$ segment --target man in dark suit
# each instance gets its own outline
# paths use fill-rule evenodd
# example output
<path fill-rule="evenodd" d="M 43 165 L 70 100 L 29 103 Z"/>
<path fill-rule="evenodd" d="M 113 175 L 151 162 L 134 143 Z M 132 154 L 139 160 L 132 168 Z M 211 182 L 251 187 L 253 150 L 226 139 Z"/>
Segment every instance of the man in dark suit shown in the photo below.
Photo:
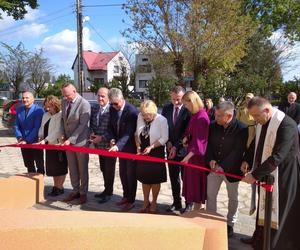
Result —
<path fill-rule="evenodd" d="M 240 167 L 246 147 L 248 138 L 248 127 L 237 120 L 234 115 L 234 105 L 228 101 L 224 101 L 217 105 L 215 113 L 215 122 L 210 124 L 208 142 L 206 154 L 206 161 L 208 166 L 212 169 L 227 173 L 230 173 L 242 176 L 243 175 L 240 169 Z M 228 224 L 227 229 L 228 237 L 233 237 L 233 226 L 237 219 L 238 199 L 238 190 L 239 180 L 231 177 L 227 177 L 223 175 L 212 172 L 207 176 L 207 200 L 206 209 L 213 212 L 217 212 L 217 196 L 222 182 L 225 182 L 229 199 L 228 203 L 227 224 Z"/>
<path fill-rule="evenodd" d="M 171 102 L 163 107 L 162 114 L 168 121 L 169 133 L 169 139 L 166 145 L 167 152 L 168 158 L 177 161 L 181 161 L 184 157 L 184 148 L 182 147 L 181 140 L 186 129 L 188 125 L 191 115 L 189 111 L 183 106 L 182 102 L 182 98 L 185 92 L 184 88 L 180 86 L 175 86 L 171 92 Z M 180 191 L 181 193 L 181 185 L 180 174 L 182 178 L 183 172 L 183 168 L 179 165 L 168 164 L 169 171 L 169 175 L 171 183 L 172 192 L 173 200 L 173 204 L 167 208 L 168 213 L 176 210 L 180 211 L 182 209 L 181 198 Z"/>
<path fill-rule="evenodd" d="M 109 142 L 105 140 L 103 136 L 108 132 L 108 128 L 110 117 L 110 107 L 108 95 L 109 89 L 105 87 L 100 87 L 97 93 L 98 105 L 92 106 L 91 111 L 90 128 L 91 132 L 90 141 L 94 144 L 96 148 L 101 149 L 109 149 Z M 103 156 L 99 155 L 99 159 L 100 169 L 103 175 L 104 183 L 104 191 L 100 193 L 95 195 L 96 198 L 100 198 L 99 203 L 104 203 L 110 200 L 113 193 L 113 188 L 115 173 L 115 168 L 116 158 Z"/>
<path fill-rule="evenodd" d="M 65 97 L 62 102 L 62 115 L 65 140 L 62 145 L 72 145 L 84 147 L 88 146 L 89 133 L 90 133 L 89 129 L 90 111 L 91 111 L 90 104 L 82 97 L 78 94 L 75 87 L 70 83 L 68 83 L 63 86 L 62 91 L 63 96 Z M 79 203 L 82 204 L 86 203 L 87 200 L 88 184 L 89 179 L 88 174 L 88 167 L 89 155 L 85 153 L 67 151 L 66 154 L 67 156 L 70 178 L 73 190 L 64 200 L 66 202 L 79 198 Z"/>
<path fill-rule="evenodd" d="M 278 108 L 280 110 L 284 112 L 285 114 L 289 116 L 295 121 L 297 125 L 300 123 L 300 104 L 296 102 L 297 98 L 297 96 L 295 92 L 291 92 L 288 94 L 287 101 L 280 104 Z"/>
<path fill-rule="evenodd" d="M 110 113 L 110 118 L 108 134 L 107 133 L 106 139 L 109 139 L 111 143 L 111 147 L 108 151 L 119 151 L 131 153 L 136 154 L 136 147 L 134 135 L 136 130 L 136 127 L 138 111 L 136 107 L 132 105 L 125 101 L 121 90 L 116 88 L 112 88 L 109 92 L 109 100 L 113 108 L 111 108 Z M 121 211 L 127 211 L 131 210 L 134 206 L 135 199 L 137 186 L 136 171 L 136 164 L 134 160 L 126 159 L 119 159 L 119 163 L 120 177 L 123 189 L 123 198 L 120 202 L 116 203 L 122 207 Z"/>
<path fill-rule="evenodd" d="M 44 112 L 42 108 L 34 103 L 34 97 L 32 93 L 28 91 L 22 92 L 22 99 L 23 105 L 17 108 L 16 113 L 16 121 L 14 126 L 15 134 L 19 144 L 30 144 L 38 142 L 38 133 L 41 123 Z M 43 174 L 45 173 L 44 169 L 43 150 L 33 149 L 28 149 L 22 148 L 21 150 L 24 163 L 25 167 L 27 168 L 29 173 L 36 172 Z"/>

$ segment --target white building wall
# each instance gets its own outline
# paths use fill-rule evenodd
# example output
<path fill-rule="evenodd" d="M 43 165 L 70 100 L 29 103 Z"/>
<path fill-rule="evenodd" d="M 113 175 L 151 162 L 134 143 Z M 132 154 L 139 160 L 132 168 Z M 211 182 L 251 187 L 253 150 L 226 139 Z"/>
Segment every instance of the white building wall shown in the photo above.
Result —
<path fill-rule="evenodd" d="M 155 76 L 155 74 L 152 68 L 150 58 L 148 55 L 141 54 L 137 54 L 136 57 L 136 73 L 135 88 L 136 92 L 145 92 L 146 90 L 146 88 L 140 87 L 140 81 L 148 81 L 152 80 Z M 151 72 L 140 72 L 139 69 L 140 65 L 150 65 L 151 69 Z"/>
<path fill-rule="evenodd" d="M 115 75 L 116 76 L 120 76 L 122 71 L 121 67 L 126 67 L 128 76 L 128 83 L 130 80 L 130 76 L 131 70 L 130 65 L 128 61 L 125 57 L 122 52 L 119 52 L 107 65 L 107 78 L 108 82 L 112 81 Z M 117 73 L 114 72 L 115 65 L 119 67 L 119 72 Z M 120 60 L 120 58 L 121 57 L 124 59 Z"/>

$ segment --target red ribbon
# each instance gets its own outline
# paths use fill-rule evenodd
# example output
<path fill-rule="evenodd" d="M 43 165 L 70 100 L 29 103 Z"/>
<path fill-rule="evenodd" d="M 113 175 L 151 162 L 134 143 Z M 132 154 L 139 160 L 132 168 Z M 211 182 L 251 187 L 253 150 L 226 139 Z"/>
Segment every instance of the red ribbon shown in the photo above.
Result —
<path fill-rule="evenodd" d="M 0 147 L 14 147 L 25 148 L 38 149 L 55 150 L 59 150 L 77 152 L 81 153 L 101 155 L 103 156 L 127 159 L 145 161 L 164 163 L 179 165 L 181 165 L 186 167 L 190 167 L 204 171 L 217 173 L 240 180 L 244 179 L 241 176 L 233 174 L 215 170 L 209 169 L 204 166 L 200 166 L 192 164 L 179 162 L 173 160 L 169 160 L 143 155 L 131 154 L 133 153 L 117 152 L 111 151 L 92 148 L 83 147 L 68 145 L 70 146 L 65 146 L 49 144 L 10 144 L 6 145 L 0 145 Z M 273 185 L 266 184 L 262 183 L 256 183 L 256 185 L 260 186 L 266 189 L 266 191 L 273 192 Z"/>

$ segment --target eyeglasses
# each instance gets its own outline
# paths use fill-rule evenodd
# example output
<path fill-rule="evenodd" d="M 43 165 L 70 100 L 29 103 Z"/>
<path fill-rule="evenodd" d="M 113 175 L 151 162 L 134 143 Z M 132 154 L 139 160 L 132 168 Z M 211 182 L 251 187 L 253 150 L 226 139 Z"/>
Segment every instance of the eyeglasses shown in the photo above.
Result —
<path fill-rule="evenodd" d="M 113 102 L 115 103 L 111 103 L 111 105 L 116 106 L 118 106 L 119 103 L 117 102 Z"/>

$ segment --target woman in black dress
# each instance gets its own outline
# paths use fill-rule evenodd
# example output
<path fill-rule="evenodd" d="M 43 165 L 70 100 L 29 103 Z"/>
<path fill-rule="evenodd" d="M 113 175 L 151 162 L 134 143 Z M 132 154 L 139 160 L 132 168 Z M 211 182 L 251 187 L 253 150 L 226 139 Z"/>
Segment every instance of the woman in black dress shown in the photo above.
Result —
<path fill-rule="evenodd" d="M 165 156 L 165 144 L 168 139 L 168 124 L 166 118 L 157 113 L 157 107 L 153 101 L 147 100 L 142 103 L 140 109 L 140 114 L 138 115 L 136 135 L 136 141 L 138 154 L 148 155 L 153 157 L 164 158 Z M 143 161 L 137 161 L 137 178 L 142 184 L 144 200 L 143 207 L 138 211 L 142 213 L 146 212 L 156 213 L 157 199 L 160 189 L 161 183 L 167 181 L 165 163 L 158 163 Z M 149 197 L 152 190 L 152 201 L 151 203 Z"/>
<path fill-rule="evenodd" d="M 42 122 L 41 126 L 39 130 L 39 144 L 58 144 L 63 136 L 62 120 L 60 108 L 60 101 L 56 96 L 50 95 L 44 100 L 44 107 L 47 112 L 43 115 Z M 47 195 L 53 196 L 57 196 L 63 194 L 64 190 L 63 185 L 66 177 L 67 171 L 67 164 L 68 166 L 66 155 L 64 151 L 56 150 L 46 150 L 46 172 L 47 176 L 53 176 L 54 184 L 52 191 Z"/>

